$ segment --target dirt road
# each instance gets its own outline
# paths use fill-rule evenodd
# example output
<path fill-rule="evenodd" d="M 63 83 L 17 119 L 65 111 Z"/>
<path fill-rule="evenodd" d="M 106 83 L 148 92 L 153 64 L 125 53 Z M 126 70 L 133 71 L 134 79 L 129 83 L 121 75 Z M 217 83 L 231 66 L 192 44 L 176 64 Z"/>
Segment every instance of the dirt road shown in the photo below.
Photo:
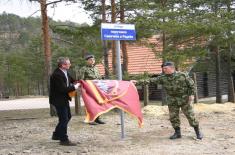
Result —
<path fill-rule="evenodd" d="M 196 155 L 209 154 L 213 155 L 218 154 L 232 155 L 235 154 L 235 104 L 228 103 L 224 104 L 200 104 L 195 105 L 196 114 L 199 120 L 202 131 L 205 136 L 203 140 L 196 140 L 194 131 L 189 125 L 185 117 L 181 113 L 182 129 L 182 138 L 177 140 L 169 140 L 168 138 L 173 132 L 173 131 L 168 119 L 168 112 L 166 106 L 151 105 L 143 108 L 144 120 L 144 126 L 138 129 L 137 121 L 125 113 L 125 134 L 126 138 L 121 139 L 120 126 L 120 118 L 118 112 L 109 112 L 101 117 L 107 123 L 104 125 L 91 126 L 83 123 L 84 116 L 74 116 L 70 122 L 68 131 L 70 139 L 75 142 L 79 142 L 78 146 L 70 147 L 60 146 L 58 142 L 50 140 L 51 134 L 57 122 L 57 118 L 53 117 L 49 117 L 49 109 L 20 110 L 0 111 L 0 154 L 3 155 L 43 155 L 60 155 L 65 154 L 78 155 L 82 154 L 87 155 L 146 155 L 150 154 L 171 155 Z"/>

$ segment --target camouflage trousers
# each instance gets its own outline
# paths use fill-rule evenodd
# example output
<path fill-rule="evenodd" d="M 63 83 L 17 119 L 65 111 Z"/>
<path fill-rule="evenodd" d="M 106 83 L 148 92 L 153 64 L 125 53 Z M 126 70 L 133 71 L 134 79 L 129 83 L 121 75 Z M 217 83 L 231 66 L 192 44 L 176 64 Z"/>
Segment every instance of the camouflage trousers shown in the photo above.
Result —
<path fill-rule="evenodd" d="M 190 126 L 194 127 L 199 125 L 198 121 L 196 120 L 195 115 L 193 108 L 193 104 L 192 102 L 188 102 L 188 96 L 183 96 L 185 97 L 168 97 L 167 100 L 169 112 L 170 121 L 173 127 L 173 128 L 180 127 L 180 120 L 179 115 L 180 109 L 186 117 L 190 125 Z"/>

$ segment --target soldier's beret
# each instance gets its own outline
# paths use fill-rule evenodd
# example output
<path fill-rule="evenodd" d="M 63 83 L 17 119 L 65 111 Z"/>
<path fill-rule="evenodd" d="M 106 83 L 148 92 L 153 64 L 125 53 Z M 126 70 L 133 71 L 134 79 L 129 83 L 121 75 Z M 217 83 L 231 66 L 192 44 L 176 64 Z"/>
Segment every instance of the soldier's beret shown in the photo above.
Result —
<path fill-rule="evenodd" d="M 164 62 L 161 66 L 161 67 L 170 66 L 174 66 L 174 63 L 169 61 Z"/>
<path fill-rule="evenodd" d="M 95 56 L 90 54 L 85 56 L 85 60 L 87 60 L 91 58 L 95 58 L 93 57 Z"/>

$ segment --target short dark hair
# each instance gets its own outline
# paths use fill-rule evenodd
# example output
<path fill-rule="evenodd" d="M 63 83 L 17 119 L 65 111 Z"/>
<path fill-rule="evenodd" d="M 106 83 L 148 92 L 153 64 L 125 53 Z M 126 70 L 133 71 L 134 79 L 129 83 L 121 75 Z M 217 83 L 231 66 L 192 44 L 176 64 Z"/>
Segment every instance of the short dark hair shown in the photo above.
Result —
<path fill-rule="evenodd" d="M 60 67 L 64 64 L 66 64 L 66 61 L 70 59 L 67 57 L 60 57 L 57 59 L 57 63 L 58 67 Z"/>

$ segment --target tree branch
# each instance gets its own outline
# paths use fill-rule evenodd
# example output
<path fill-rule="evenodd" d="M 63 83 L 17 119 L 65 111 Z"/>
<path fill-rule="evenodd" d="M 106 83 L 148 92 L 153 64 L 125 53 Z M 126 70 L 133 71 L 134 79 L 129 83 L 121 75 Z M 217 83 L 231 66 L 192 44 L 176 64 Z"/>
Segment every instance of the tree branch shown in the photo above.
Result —
<path fill-rule="evenodd" d="M 72 45 L 75 44 L 73 42 L 69 41 L 59 38 L 52 37 L 52 39 L 61 41 Z"/>
<path fill-rule="evenodd" d="M 80 27 L 78 27 L 70 25 L 54 25 L 49 27 L 51 28 L 52 30 L 54 26 L 54 28 L 59 27 L 68 27 L 76 29 Z"/>
<path fill-rule="evenodd" d="M 27 17 L 30 17 L 34 15 L 35 14 L 41 10 L 38 10 L 36 11 Z"/>
<path fill-rule="evenodd" d="M 58 1 L 53 1 L 46 4 L 46 6 L 53 4 L 55 4 L 63 1 L 66 2 L 76 2 L 76 0 L 56 0 Z M 40 2 L 40 0 L 28 0 L 31 2 L 35 1 L 36 2 Z"/>
<path fill-rule="evenodd" d="M 56 0 L 58 1 L 54 1 L 46 4 L 46 6 L 53 4 L 54 4 L 64 1 L 62 0 Z"/>

